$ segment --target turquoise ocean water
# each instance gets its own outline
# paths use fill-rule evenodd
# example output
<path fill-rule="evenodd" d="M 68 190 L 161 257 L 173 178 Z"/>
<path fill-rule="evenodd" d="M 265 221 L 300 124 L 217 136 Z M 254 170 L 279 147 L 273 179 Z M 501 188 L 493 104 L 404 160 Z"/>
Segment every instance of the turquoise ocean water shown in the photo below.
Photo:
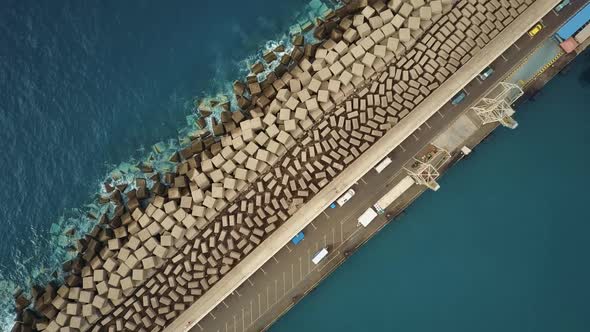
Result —
<path fill-rule="evenodd" d="M 560 331 L 581 332 L 590 330 L 590 193 L 590 179 L 587 175 L 590 149 L 590 53 L 578 57 L 566 76 L 559 76 L 549 83 L 537 99 L 518 108 L 516 118 L 520 125 L 514 132 L 501 127 L 467 159 L 453 168 L 441 179 L 439 192 L 427 192 L 411 206 L 400 222 L 386 227 L 281 319 L 271 330 L 279 332 L 308 331 L 389 331 L 422 332 L 432 331 L 467 332 L 475 331 L 546 332 Z"/>

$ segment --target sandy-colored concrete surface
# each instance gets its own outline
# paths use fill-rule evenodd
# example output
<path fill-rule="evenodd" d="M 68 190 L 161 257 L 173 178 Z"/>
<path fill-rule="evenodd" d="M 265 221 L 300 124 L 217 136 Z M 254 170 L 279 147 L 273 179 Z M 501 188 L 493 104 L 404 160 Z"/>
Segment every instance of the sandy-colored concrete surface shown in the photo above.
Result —
<path fill-rule="evenodd" d="M 454 95 L 479 74 L 481 70 L 499 56 L 524 33 L 553 8 L 560 1 L 556 0 L 537 0 L 483 49 L 419 105 L 392 130 L 387 133 L 357 160 L 348 167 L 309 202 L 295 213 L 289 220 L 225 276 L 209 291 L 168 326 L 164 331 L 186 331 L 193 326 L 239 286 L 275 254 L 295 235 L 324 210 L 351 185 L 378 163 L 384 156 L 390 152 L 408 137 L 427 120 Z"/>

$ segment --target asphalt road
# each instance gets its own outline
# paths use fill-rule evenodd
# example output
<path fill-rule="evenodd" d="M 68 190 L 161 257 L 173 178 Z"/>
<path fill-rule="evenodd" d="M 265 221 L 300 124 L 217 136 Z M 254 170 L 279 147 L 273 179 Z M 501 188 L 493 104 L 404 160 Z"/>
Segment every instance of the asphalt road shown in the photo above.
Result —
<path fill-rule="evenodd" d="M 551 37 L 554 32 L 567 18 L 581 8 L 585 1 L 575 1 L 558 15 L 551 11 L 542 21 L 545 28 L 533 38 L 525 34 L 499 58 L 492 65 L 495 71 L 491 77 L 484 81 L 476 79 L 465 86 L 468 97 L 459 105 L 455 106 L 448 104 L 441 109 L 388 156 L 394 161 L 379 175 L 373 169 L 352 187 L 357 191 L 355 196 L 341 208 L 327 210 L 317 218 L 304 230 L 305 238 L 299 245 L 288 244 L 257 272 L 194 327 L 191 331 L 259 331 L 266 328 L 310 290 L 346 258 L 346 254 L 352 251 L 387 223 L 385 216 L 380 216 L 366 229 L 357 225 L 357 218 L 405 176 L 402 167 L 467 109 L 474 102 L 514 68 L 544 40 Z M 396 203 L 389 210 L 402 208 L 403 203 L 410 201 L 425 189 L 415 185 Z M 323 247 L 330 247 L 330 253 L 318 266 L 312 263 L 311 258 Z"/>

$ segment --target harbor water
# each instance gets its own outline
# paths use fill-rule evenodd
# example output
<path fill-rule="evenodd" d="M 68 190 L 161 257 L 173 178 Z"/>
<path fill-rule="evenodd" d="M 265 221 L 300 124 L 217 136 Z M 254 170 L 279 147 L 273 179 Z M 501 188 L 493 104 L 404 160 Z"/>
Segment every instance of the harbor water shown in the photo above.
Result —
<path fill-rule="evenodd" d="M 441 178 L 441 190 L 423 194 L 398 222 L 391 223 L 367 243 L 272 327 L 272 332 L 319 331 L 393 331 L 416 332 L 438 331 L 461 332 L 475 331 L 484 332 L 549 332 L 558 331 L 581 332 L 590 330 L 590 219 L 588 210 L 590 179 L 586 175 L 590 158 L 590 54 L 586 53 L 577 58 L 566 74 L 558 76 L 548 84 L 539 96 L 518 108 L 516 118 L 520 126 L 515 130 L 500 128 L 487 140 L 476 148 L 468 159 L 460 162 Z"/>
<path fill-rule="evenodd" d="M 6 0 L 0 15 L 0 136 L 4 151 L 0 156 L 0 172 L 4 175 L 0 195 L 0 331 L 6 331 L 12 322 L 12 293 L 16 287 L 29 288 L 32 283 L 45 283 L 71 254 L 76 238 L 93 226 L 97 195 L 105 178 L 117 174 L 132 180 L 137 162 L 151 158 L 157 167 L 168 168 L 167 153 L 179 146 L 194 120 L 194 100 L 229 92 L 233 80 L 245 77 L 247 68 L 261 57 L 261 50 L 288 43 L 288 33 L 293 24 L 319 16 L 333 1 L 285 0 L 276 3 L 265 0 L 190 1 L 180 0 L 165 3 L 138 1 L 103 1 L 99 2 Z M 589 180 L 585 175 L 590 138 L 590 116 L 587 94 L 590 88 L 590 61 L 587 55 L 577 60 L 569 73 L 554 80 L 537 100 L 521 107 L 518 112 L 519 128 L 514 131 L 500 129 L 470 157 L 445 175 L 438 193 L 427 193 L 410 207 L 401 222 L 388 226 L 275 325 L 272 331 L 475 331 L 587 331 L 590 327 L 588 246 L 589 218 L 585 210 Z"/>

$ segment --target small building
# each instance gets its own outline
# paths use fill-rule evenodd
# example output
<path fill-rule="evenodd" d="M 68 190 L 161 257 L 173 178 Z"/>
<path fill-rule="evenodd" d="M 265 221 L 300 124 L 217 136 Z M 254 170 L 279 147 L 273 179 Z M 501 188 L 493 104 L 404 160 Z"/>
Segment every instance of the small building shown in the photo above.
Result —
<path fill-rule="evenodd" d="M 590 4 L 588 4 L 573 16 L 557 31 L 556 36 L 560 42 L 565 41 L 569 38 L 573 36 L 580 30 L 586 26 L 590 20 Z"/>

